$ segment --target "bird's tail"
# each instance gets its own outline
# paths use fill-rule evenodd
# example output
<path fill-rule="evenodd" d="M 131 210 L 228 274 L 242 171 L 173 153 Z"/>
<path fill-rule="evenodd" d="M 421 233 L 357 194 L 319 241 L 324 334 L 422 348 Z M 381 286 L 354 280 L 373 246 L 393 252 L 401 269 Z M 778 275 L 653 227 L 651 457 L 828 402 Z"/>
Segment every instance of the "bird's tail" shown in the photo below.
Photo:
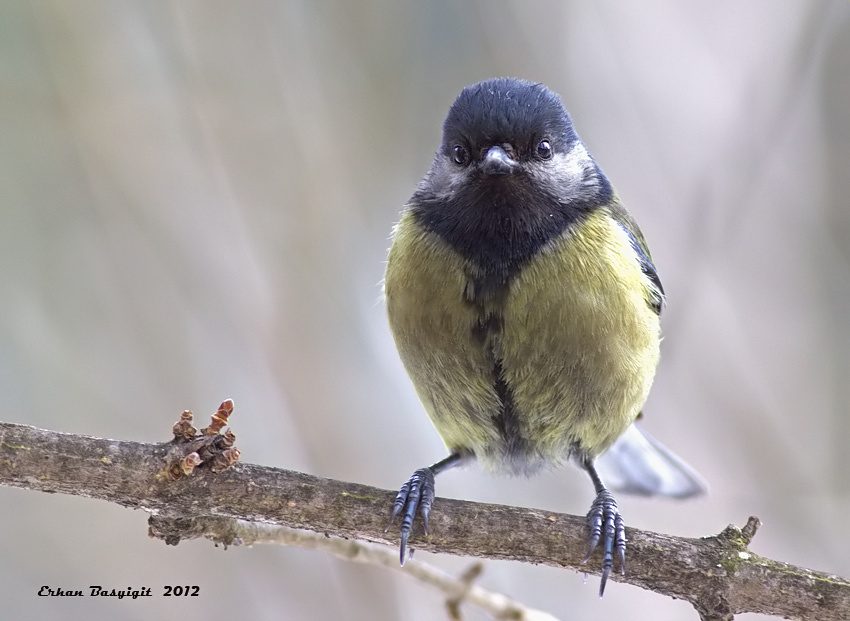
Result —
<path fill-rule="evenodd" d="M 602 479 L 611 489 L 625 493 L 648 496 L 658 495 L 676 498 L 686 498 L 706 493 L 708 489 L 706 482 L 697 472 L 677 456 L 646 433 L 632 424 L 624 434 L 604 453 L 596 461 L 597 469 Z"/>

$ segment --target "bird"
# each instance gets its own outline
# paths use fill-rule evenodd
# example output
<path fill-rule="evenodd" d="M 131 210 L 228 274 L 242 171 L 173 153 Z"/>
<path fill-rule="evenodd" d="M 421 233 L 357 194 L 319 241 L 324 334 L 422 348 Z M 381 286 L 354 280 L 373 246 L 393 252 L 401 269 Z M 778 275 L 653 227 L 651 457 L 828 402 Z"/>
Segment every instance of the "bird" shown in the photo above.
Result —
<path fill-rule="evenodd" d="M 492 78 L 463 88 L 449 109 L 443 125 L 442 140 L 430 168 L 405 206 L 393 231 L 383 284 L 388 321 L 398 353 L 430 420 L 448 448 L 448 457 L 414 472 L 393 501 L 388 528 L 400 515 L 400 560 L 403 566 L 414 519 L 420 514 L 426 532 L 435 494 L 435 474 L 474 461 L 495 472 L 529 475 L 571 461 L 587 472 L 596 492 L 587 516 L 588 534 L 587 562 L 600 545 L 602 550 L 600 598 L 617 559 L 625 574 L 626 537 L 624 521 L 615 498 L 600 473 L 613 478 L 619 491 L 686 498 L 706 491 L 705 481 L 690 466 L 634 425 L 647 399 L 659 359 L 661 310 L 666 296 L 644 236 L 576 132 L 560 97 L 542 84 L 516 78 Z"/>

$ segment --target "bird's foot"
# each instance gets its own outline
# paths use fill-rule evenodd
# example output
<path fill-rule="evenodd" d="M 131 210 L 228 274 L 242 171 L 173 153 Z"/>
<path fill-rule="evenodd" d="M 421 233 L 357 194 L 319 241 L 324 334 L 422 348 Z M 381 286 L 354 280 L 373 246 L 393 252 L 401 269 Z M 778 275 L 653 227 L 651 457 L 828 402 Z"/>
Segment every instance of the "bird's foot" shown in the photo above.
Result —
<path fill-rule="evenodd" d="M 427 535 L 428 529 L 428 518 L 435 495 L 435 484 L 434 471 L 429 466 L 415 471 L 408 481 L 402 486 L 394 501 L 389 522 L 385 530 L 388 530 L 397 516 L 403 515 L 400 530 L 401 541 L 400 546 L 400 560 L 402 567 L 405 562 L 407 543 L 417 511 L 422 515 L 424 530 Z"/>
<path fill-rule="evenodd" d="M 602 571 L 599 595 L 602 597 L 609 576 L 614 566 L 614 549 L 619 559 L 621 573 L 625 575 L 625 561 L 626 541 L 624 521 L 618 510 L 617 504 L 611 493 L 606 489 L 602 489 L 597 495 L 587 516 L 589 535 L 589 542 L 588 553 L 583 562 L 587 563 L 597 546 L 601 540 L 603 553 Z"/>

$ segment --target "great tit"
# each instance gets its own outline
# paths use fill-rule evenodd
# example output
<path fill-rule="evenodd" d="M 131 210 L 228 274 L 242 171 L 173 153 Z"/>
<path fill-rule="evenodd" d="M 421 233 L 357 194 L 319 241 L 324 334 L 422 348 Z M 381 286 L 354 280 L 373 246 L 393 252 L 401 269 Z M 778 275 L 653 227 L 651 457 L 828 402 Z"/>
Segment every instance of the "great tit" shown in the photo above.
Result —
<path fill-rule="evenodd" d="M 687 497 L 705 491 L 703 479 L 679 459 L 633 426 L 648 396 L 658 362 L 663 288 L 642 233 L 579 138 L 559 97 L 544 85 L 511 78 L 496 78 L 465 87 L 451 106 L 444 123 L 442 141 L 430 169 L 405 207 L 393 234 L 384 285 L 389 323 L 400 357 L 432 422 L 450 452 L 444 460 L 415 471 L 394 502 L 389 523 L 402 514 L 400 554 L 402 565 L 414 517 L 420 512 L 426 530 L 435 491 L 434 475 L 474 458 L 492 470 L 528 474 L 571 459 L 589 473 L 597 494 L 587 515 L 589 534 L 587 561 L 600 542 L 603 552 L 600 597 L 613 566 L 615 553 L 624 572 L 626 541 L 624 524 L 616 502 L 599 473 L 610 473 L 620 489 L 629 492 Z"/>

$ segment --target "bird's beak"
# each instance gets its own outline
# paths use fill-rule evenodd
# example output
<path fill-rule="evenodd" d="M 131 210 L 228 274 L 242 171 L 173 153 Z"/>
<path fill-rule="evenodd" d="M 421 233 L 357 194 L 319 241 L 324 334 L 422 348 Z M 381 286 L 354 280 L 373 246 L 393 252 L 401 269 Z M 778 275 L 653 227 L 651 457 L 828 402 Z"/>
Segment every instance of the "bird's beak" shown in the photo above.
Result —
<path fill-rule="evenodd" d="M 517 161 L 511 158 L 509 154 L 500 146 L 493 146 L 488 151 L 481 164 L 481 169 L 485 175 L 505 175 L 514 173 L 519 169 L 519 165 Z"/>

